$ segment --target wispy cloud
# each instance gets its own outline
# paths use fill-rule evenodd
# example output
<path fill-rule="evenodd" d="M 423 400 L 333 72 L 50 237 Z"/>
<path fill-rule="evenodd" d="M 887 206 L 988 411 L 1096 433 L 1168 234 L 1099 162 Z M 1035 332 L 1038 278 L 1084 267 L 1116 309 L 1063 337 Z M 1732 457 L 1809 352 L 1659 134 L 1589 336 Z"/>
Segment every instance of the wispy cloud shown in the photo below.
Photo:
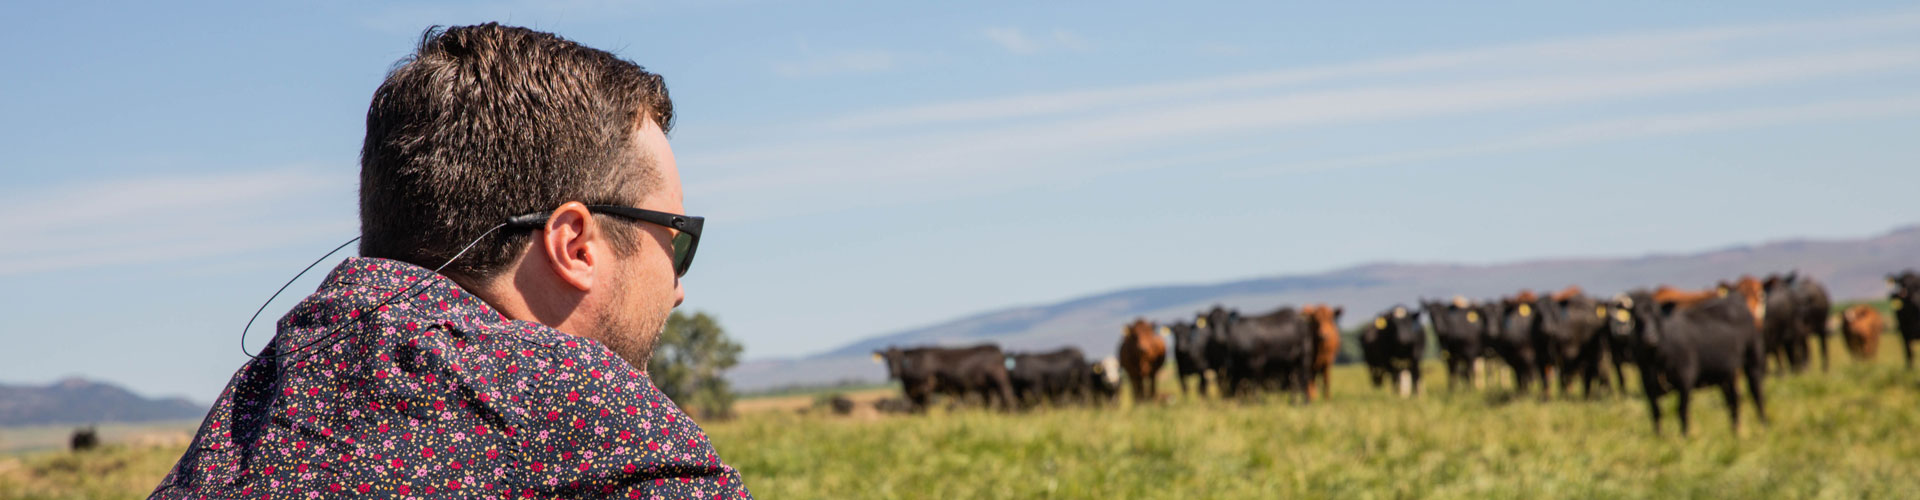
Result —
<path fill-rule="evenodd" d="M 965 100 L 857 113 L 825 119 L 824 127 L 840 129 L 883 129 L 1064 114 L 1116 107 L 1212 97 L 1244 92 L 1270 92 L 1313 84 L 1337 84 L 1370 78 L 1411 76 L 1447 72 L 1530 72 L 1624 70 L 1644 65 L 1709 59 L 1739 48 L 1738 44 L 1757 41 L 1781 42 L 1864 36 L 1920 30 L 1920 10 L 1879 16 L 1711 28 L 1548 41 L 1429 53 L 1364 61 L 1166 82 Z M 1014 29 L 1000 29 L 1016 46 L 1033 43 Z"/>
<path fill-rule="evenodd" d="M 351 234 L 357 224 L 347 204 L 332 217 L 312 218 L 312 204 L 349 201 L 352 179 L 309 168 L 285 168 L 273 170 L 128 179 L 94 183 L 79 183 L 36 190 L 32 193 L 12 193 L 0 208 L 0 232 L 10 237 L 0 240 L 0 276 L 45 271 L 156 262 L 249 252 L 315 237 Z"/>
<path fill-rule="evenodd" d="M 1288 131 L 1562 109 L 1600 103 L 1761 89 L 1788 84 L 1861 78 L 1920 69 L 1919 12 L 1893 15 L 1552 41 L 1171 82 L 963 101 L 854 114 L 822 120 L 818 135 L 742 147 L 725 153 L 688 153 L 682 164 L 699 165 L 709 174 L 688 185 L 689 192 L 746 218 L 798 215 L 790 207 L 811 206 L 818 210 L 914 202 L 935 196 L 962 196 L 1110 173 L 1122 159 L 1174 152 L 1197 142 L 1260 135 L 1269 143 Z M 1861 113 L 1833 111 L 1859 105 L 1814 97 L 1803 111 L 1731 106 L 1713 117 L 1746 117 L 1751 125 L 1841 119 Z M 1596 127 L 1577 140 L 1618 140 L 1642 136 L 1608 128 L 1646 125 L 1621 117 L 1622 123 Z M 1674 134 L 1713 129 L 1668 115 L 1657 133 Z M 1499 148 L 1463 146 L 1448 154 L 1486 154 Z M 1575 139 L 1539 138 L 1537 148 Z M 1887 107 L 1885 112 L 1908 113 L 1909 107 Z M 1354 159 L 1356 166 L 1382 159 Z M 842 190 L 858 184 L 858 194 Z"/>
<path fill-rule="evenodd" d="M 1039 38 L 1031 37 L 1019 28 L 1005 27 L 994 27 L 983 30 L 983 37 L 1005 50 L 1014 54 L 1027 55 L 1053 50 L 1085 51 L 1091 49 L 1091 44 L 1081 36 L 1064 29 L 1055 29 Z"/>
<path fill-rule="evenodd" d="M 815 77 L 855 73 L 868 73 L 881 71 L 893 68 L 898 58 L 895 53 L 883 50 L 854 50 L 822 55 L 807 56 L 798 60 L 775 63 L 773 69 L 779 75 L 789 77 Z"/>
<path fill-rule="evenodd" d="M 1868 99 L 1845 99 L 1802 104 L 1700 112 L 1659 114 L 1576 124 L 1518 136 L 1478 143 L 1377 154 L 1242 170 L 1230 175 L 1236 178 L 1250 178 L 1297 173 L 1425 162 L 1429 161 L 1575 146 L 1621 140 L 1788 125 L 1914 115 L 1920 115 L 1920 93 Z"/>
<path fill-rule="evenodd" d="M 1040 46 L 1017 28 L 995 27 L 984 30 L 984 36 L 989 40 L 1010 52 L 1017 54 L 1032 54 L 1038 52 Z"/>

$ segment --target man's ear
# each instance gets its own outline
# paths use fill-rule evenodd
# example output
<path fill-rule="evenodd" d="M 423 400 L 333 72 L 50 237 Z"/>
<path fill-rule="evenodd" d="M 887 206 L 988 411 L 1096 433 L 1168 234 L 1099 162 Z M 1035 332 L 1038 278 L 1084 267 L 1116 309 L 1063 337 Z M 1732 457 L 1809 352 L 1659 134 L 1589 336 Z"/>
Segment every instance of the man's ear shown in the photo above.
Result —
<path fill-rule="evenodd" d="M 561 205 L 552 212 L 543 231 L 538 235 L 537 244 L 551 270 L 564 282 L 582 291 L 590 290 L 595 284 L 596 265 L 601 264 L 608 248 L 602 242 L 604 235 L 589 211 L 583 204 L 576 201 Z"/>

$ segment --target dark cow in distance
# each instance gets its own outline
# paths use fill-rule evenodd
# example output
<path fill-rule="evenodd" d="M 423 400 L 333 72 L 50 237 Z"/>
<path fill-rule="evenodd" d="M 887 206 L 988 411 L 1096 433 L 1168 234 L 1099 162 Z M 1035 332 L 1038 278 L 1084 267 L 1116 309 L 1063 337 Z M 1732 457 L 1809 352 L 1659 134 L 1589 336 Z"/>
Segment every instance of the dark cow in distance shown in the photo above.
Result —
<path fill-rule="evenodd" d="M 1462 381 L 1476 388 L 1483 388 L 1485 379 L 1484 358 L 1486 351 L 1487 322 L 1482 310 L 1463 297 L 1456 296 L 1450 303 L 1422 300 L 1421 305 L 1429 320 L 1447 366 L 1448 389 L 1455 389 Z"/>
<path fill-rule="evenodd" d="M 1419 319 L 1422 312 L 1402 306 L 1396 306 L 1375 317 L 1370 324 L 1362 326 L 1361 341 L 1364 356 L 1367 360 L 1374 384 L 1377 388 L 1384 377 L 1395 377 L 1397 392 L 1403 397 L 1410 397 L 1419 392 L 1422 375 L 1420 360 L 1425 350 L 1425 331 Z"/>
<path fill-rule="evenodd" d="M 1251 317 L 1230 313 L 1223 323 L 1227 348 L 1226 365 L 1222 371 L 1223 394 L 1235 397 L 1253 396 L 1265 389 L 1294 389 L 1301 403 L 1311 402 L 1306 392 L 1311 380 L 1311 370 L 1314 353 L 1314 335 L 1306 318 L 1293 308 L 1284 307 L 1269 313 Z"/>
<path fill-rule="evenodd" d="M 965 400 L 968 396 L 978 396 L 986 405 L 1009 409 L 1015 407 L 1015 400 L 1003 353 L 996 345 L 984 344 L 971 347 L 957 348 L 924 347 L 903 349 L 895 347 L 875 352 L 875 357 L 887 366 L 890 379 L 901 381 L 903 393 L 916 411 L 924 410 L 932 395 L 939 394 Z"/>
<path fill-rule="evenodd" d="M 1489 325 L 1488 346 L 1511 368 L 1518 392 L 1526 392 L 1537 375 L 1546 371 L 1537 353 L 1535 337 L 1539 324 L 1539 315 L 1535 308 L 1540 298 L 1530 290 L 1523 290 L 1514 296 L 1504 298 L 1490 307 L 1493 324 Z"/>
<path fill-rule="evenodd" d="M 1094 395 L 1094 370 L 1080 350 L 1071 346 L 1053 351 L 1040 353 L 1009 353 L 1006 358 L 1006 365 L 1016 400 L 1024 407 L 1090 400 Z"/>
<path fill-rule="evenodd" d="M 1215 323 L 1228 316 L 1224 307 L 1215 306 L 1212 311 L 1198 315 L 1192 322 L 1175 322 L 1168 325 L 1174 344 L 1174 359 L 1176 366 L 1176 378 L 1184 395 L 1190 391 L 1187 378 L 1191 376 L 1197 378 L 1197 388 L 1202 397 L 1207 396 L 1209 385 L 1209 372 L 1214 372 L 1214 376 L 1218 376 L 1217 372 L 1224 364 L 1224 344 Z"/>
<path fill-rule="evenodd" d="M 1737 383 L 1744 377 L 1759 420 L 1764 425 L 1767 421 L 1762 387 L 1766 368 L 1763 338 L 1755 328 L 1752 313 L 1741 298 L 1721 297 L 1697 302 L 1690 306 L 1653 300 L 1623 301 L 1613 307 L 1610 320 L 1623 324 L 1635 340 L 1634 349 L 1654 431 L 1658 434 L 1661 415 L 1659 398 L 1672 391 L 1678 399 L 1677 411 L 1683 436 L 1690 432 L 1691 393 L 1698 387 L 1719 386 L 1726 402 L 1733 428 L 1737 431 L 1739 424 L 1739 401 Z"/>
<path fill-rule="evenodd" d="M 1606 305 L 1586 296 L 1579 287 L 1569 287 L 1537 302 L 1535 306 L 1540 316 L 1537 330 L 1536 353 L 1542 357 L 1545 365 L 1559 369 L 1558 384 L 1561 396 L 1565 398 L 1575 377 L 1579 377 L 1583 386 L 1582 397 L 1590 397 L 1596 381 L 1603 386 L 1610 386 L 1617 373 L 1610 377 L 1607 371 L 1609 330 Z"/>
<path fill-rule="evenodd" d="M 1920 298 L 1920 272 L 1908 270 L 1887 277 L 1890 286 L 1889 297 L 1889 305 L 1892 310 L 1897 327 L 1901 334 L 1901 346 L 1905 357 L 1907 369 L 1912 370 L 1914 363 L 1913 342 L 1920 341 L 1920 307 L 1915 304 L 1915 299 Z"/>
<path fill-rule="evenodd" d="M 1828 320 L 1831 304 L 1829 294 L 1824 286 L 1812 278 L 1794 272 L 1783 275 L 1770 275 L 1763 282 L 1765 298 L 1765 314 L 1760 320 L 1767 349 L 1782 368 L 1790 368 L 1792 372 L 1801 372 L 1810 362 L 1809 340 L 1818 344 L 1822 370 L 1828 368 Z"/>
<path fill-rule="evenodd" d="M 1143 403 L 1157 399 L 1157 374 L 1164 364 L 1167 350 L 1164 341 L 1153 324 L 1144 319 L 1136 319 L 1125 327 L 1122 340 L 1117 350 L 1120 363 L 1132 386 L 1135 403 Z"/>

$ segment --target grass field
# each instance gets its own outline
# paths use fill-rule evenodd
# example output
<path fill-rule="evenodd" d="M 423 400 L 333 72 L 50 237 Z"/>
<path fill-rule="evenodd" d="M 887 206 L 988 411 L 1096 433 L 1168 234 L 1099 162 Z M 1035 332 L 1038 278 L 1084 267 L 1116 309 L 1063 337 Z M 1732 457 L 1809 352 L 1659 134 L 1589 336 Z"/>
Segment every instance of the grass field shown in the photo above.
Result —
<path fill-rule="evenodd" d="M 765 498 L 1275 498 L 1905 498 L 1920 490 L 1920 439 L 1908 433 L 1920 423 L 1920 374 L 1902 371 L 1897 351 L 1873 364 L 1855 364 L 1841 354 L 1831 371 L 1771 379 L 1768 389 L 1771 425 L 1762 427 L 1749 420 L 1736 436 L 1717 393 L 1696 392 L 1693 436 L 1681 439 L 1670 417 L 1662 435 L 1653 435 L 1641 396 L 1546 402 L 1502 391 L 1448 393 L 1429 362 L 1429 394 L 1405 401 L 1366 386 L 1364 372 L 1354 365 L 1336 369 L 1333 399 L 1302 408 L 1275 401 L 1256 404 L 1186 401 L 1108 409 L 1062 409 L 1014 415 L 969 411 L 867 421 L 812 414 L 764 413 L 706 427 L 726 461 L 741 469 L 754 493 Z"/>
<path fill-rule="evenodd" d="M 1894 337 L 1885 340 L 1878 363 L 1856 364 L 1838 350 L 1833 369 L 1769 380 L 1771 426 L 1747 425 L 1735 436 L 1716 393 L 1696 392 L 1693 436 L 1680 439 L 1671 419 L 1659 437 L 1649 430 L 1644 402 L 1636 395 L 1587 401 L 1542 401 L 1503 390 L 1448 392 L 1435 363 L 1428 363 L 1429 393 L 1408 401 L 1368 387 L 1359 366 L 1336 368 L 1333 399 L 1301 408 L 1276 400 L 1250 404 L 1187 400 L 1113 408 L 1060 408 L 1021 414 L 961 411 L 915 416 L 836 417 L 824 411 L 796 412 L 810 397 L 744 399 L 741 418 L 704 425 L 727 462 L 739 468 L 759 498 L 1399 498 L 1906 498 L 1920 490 L 1920 424 L 1920 372 L 1904 371 Z M 95 499 L 142 498 L 180 454 L 180 447 L 119 445 L 84 455 L 48 450 L 0 458 L 0 498 Z M 867 400 L 883 394 L 862 390 L 855 399 Z"/>

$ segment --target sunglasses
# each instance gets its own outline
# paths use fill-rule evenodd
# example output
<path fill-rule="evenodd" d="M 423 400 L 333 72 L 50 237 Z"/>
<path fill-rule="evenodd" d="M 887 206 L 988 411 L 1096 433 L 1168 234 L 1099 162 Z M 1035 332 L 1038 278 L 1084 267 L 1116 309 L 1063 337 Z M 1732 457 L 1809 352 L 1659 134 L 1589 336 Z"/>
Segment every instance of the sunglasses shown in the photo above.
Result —
<path fill-rule="evenodd" d="M 683 277 L 689 269 L 698 246 L 704 218 L 616 205 L 585 205 L 590 213 L 609 215 L 636 221 L 645 222 L 673 229 L 676 233 L 672 240 L 673 248 L 672 260 L 676 277 Z M 515 229 L 537 229 L 546 226 L 550 213 L 530 213 L 509 218 L 506 226 Z"/>

